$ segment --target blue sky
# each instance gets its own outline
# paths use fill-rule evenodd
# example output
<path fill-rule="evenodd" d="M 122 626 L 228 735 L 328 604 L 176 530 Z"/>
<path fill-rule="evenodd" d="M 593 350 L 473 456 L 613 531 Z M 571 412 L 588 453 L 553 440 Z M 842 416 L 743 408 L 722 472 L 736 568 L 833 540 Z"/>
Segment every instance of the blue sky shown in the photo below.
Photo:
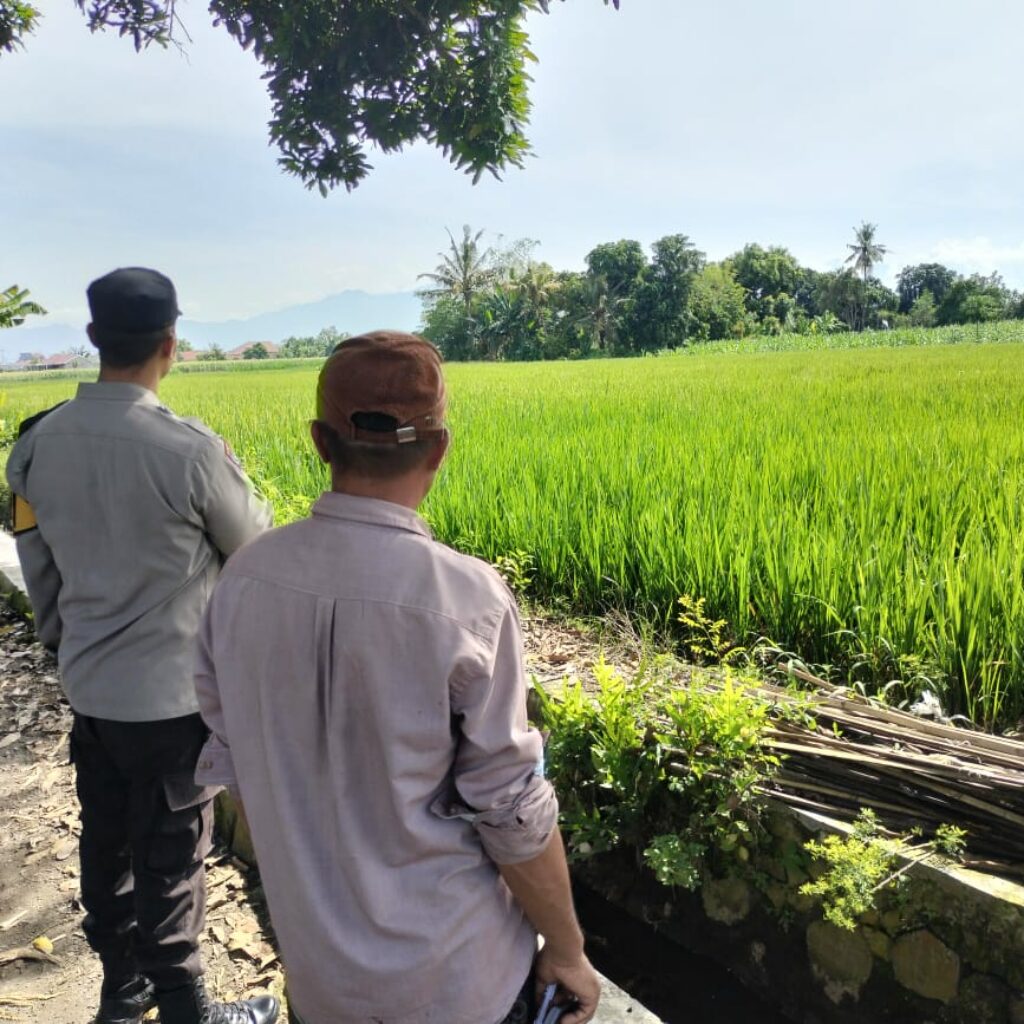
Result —
<path fill-rule="evenodd" d="M 211 24 L 201 3 L 178 4 L 193 39 L 186 59 L 174 51 L 137 54 L 117 35 L 90 35 L 71 0 L 49 0 L 41 26 L 24 53 L 0 56 L 0 196 L 0 287 L 17 281 L 51 310 L 50 322 L 82 324 L 86 282 L 116 265 L 156 265 L 175 277 L 186 314 L 204 320 L 244 317 L 352 288 L 378 292 L 409 290 L 463 222 L 509 239 L 528 236 L 541 242 L 536 254 L 559 268 L 579 268 L 593 244 L 627 237 L 647 244 L 666 233 L 685 232 L 715 260 L 751 241 L 786 245 L 802 260 L 821 269 L 839 264 L 855 224 L 870 219 L 893 254 L 880 272 L 889 279 L 906 263 L 936 259 L 968 272 L 999 269 L 1014 287 L 1024 287 L 1024 142 L 1019 105 L 1024 89 L 1024 6 L 1013 0 L 864 0 L 856 4 L 819 0 L 626 0 L 618 13 L 596 0 L 567 0 L 531 22 L 537 65 L 531 138 L 536 151 L 524 170 L 474 185 L 425 145 L 373 161 L 377 169 L 357 191 L 321 197 L 278 171 L 265 131 L 268 106 L 255 60 Z"/>

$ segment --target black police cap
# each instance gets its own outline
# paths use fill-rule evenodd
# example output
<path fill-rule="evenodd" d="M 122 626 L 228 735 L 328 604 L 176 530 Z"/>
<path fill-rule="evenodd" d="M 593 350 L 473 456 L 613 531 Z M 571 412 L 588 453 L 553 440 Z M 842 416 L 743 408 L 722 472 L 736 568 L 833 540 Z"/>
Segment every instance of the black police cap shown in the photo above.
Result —
<path fill-rule="evenodd" d="M 117 269 L 92 282 L 86 291 L 93 324 L 100 329 L 126 333 L 142 333 L 158 330 L 173 324 L 180 314 L 174 285 L 168 277 L 152 269 L 133 267 Z"/>

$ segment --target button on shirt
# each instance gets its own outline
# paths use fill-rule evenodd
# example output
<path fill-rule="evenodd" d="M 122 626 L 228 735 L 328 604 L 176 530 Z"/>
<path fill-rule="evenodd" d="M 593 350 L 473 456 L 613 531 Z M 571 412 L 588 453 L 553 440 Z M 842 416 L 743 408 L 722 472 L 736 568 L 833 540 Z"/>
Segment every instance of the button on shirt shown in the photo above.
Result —
<path fill-rule="evenodd" d="M 542 852 L 554 827 L 558 808 L 550 785 L 540 774 L 541 739 L 527 724 L 521 635 L 514 600 L 491 567 L 433 541 L 423 521 L 410 509 L 373 499 L 330 493 L 320 497 L 309 519 L 266 533 L 230 559 L 219 581 L 200 632 L 196 688 L 211 737 L 200 759 L 197 782 L 238 786 L 248 817 L 271 916 L 288 973 L 290 998 L 305 1024 L 492 1024 L 505 1016 L 527 976 L 537 939 L 497 871 L 496 863 L 525 861 Z"/>
<path fill-rule="evenodd" d="M 18 534 L 18 550 L 41 641 L 57 650 L 62 683 L 72 707 L 80 714 L 119 721 L 147 721 L 181 717 L 198 710 L 193 684 L 195 634 L 224 557 L 270 525 L 270 513 L 218 436 L 198 421 L 181 419 L 165 408 L 151 390 L 127 382 L 81 383 L 75 399 L 47 414 L 19 439 L 8 458 L 7 475 L 11 490 L 31 503 L 38 527 Z"/>

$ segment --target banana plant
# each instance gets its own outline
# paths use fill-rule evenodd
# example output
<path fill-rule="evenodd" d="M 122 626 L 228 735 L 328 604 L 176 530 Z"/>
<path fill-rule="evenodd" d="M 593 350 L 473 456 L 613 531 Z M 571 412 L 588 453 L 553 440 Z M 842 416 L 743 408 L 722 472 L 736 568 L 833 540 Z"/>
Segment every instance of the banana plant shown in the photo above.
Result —
<path fill-rule="evenodd" d="M 46 315 L 46 311 L 42 306 L 28 298 L 29 293 L 27 289 L 22 289 L 17 285 L 13 285 L 0 293 L 0 328 L 6 328 L 21 325 L 28 315 Z"/>

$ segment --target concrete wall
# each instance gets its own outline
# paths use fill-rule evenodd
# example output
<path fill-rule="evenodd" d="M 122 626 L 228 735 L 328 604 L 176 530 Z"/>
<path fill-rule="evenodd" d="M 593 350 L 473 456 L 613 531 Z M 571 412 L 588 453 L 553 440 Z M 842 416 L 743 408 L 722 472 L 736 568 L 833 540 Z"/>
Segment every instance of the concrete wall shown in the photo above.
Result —
<path fill-rule="evenodd" d="M 706 879 L 697 894 L 661 887 L 646 870 L 637 870 L 635 854 L 593 859 L 576 867 L 577 874 L 607 898 L 654 926 L 668 940 L 716 959 L 730 968 L 739 980 L 803 1024 L 873 1022 L 952 1024 L 1024 1024 L 1024 888 L 997 878 L 955 868 L 915 867 L 898 895 L 881 894 L 879 909 L 864 915 L 853 932 L 826 923 L 814 898 L 800 894 L 799 887 L 820 870 L 820 865 L 800 866 L 794 854 L 814 833 L 843 830 L 840 824 L 779 808 L 772 819 L 772 844 L 743 875 Z"/>

